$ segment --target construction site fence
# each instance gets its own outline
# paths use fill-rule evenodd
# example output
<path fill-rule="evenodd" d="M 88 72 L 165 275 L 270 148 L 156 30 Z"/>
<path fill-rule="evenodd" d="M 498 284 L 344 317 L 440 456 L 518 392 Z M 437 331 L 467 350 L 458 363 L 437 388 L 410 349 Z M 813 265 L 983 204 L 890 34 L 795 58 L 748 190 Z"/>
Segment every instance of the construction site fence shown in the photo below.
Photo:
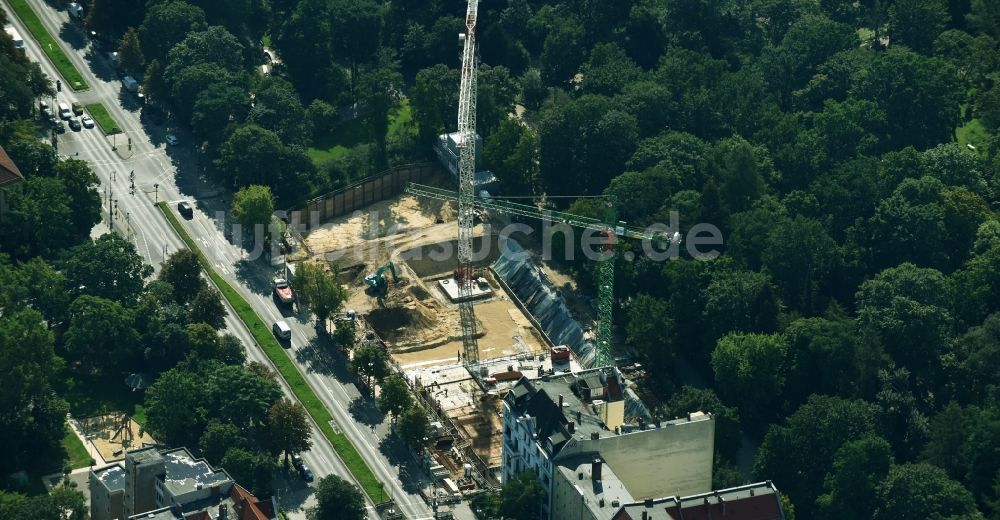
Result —
<path fill-rule="evenodd" d="M 324 223 L 337 217 L 357 211 L 366 206 L 395 196 L 403 192 L 406 185 L 411 182 L 426 182 L 443 171 L 437 163 L 426 162 L 396 166 L 353 183 L 347 186 L 308 201 L 303 209 L 310 217 L 310 222 L 315 222 L 317 214 L 319 223 Z"/>

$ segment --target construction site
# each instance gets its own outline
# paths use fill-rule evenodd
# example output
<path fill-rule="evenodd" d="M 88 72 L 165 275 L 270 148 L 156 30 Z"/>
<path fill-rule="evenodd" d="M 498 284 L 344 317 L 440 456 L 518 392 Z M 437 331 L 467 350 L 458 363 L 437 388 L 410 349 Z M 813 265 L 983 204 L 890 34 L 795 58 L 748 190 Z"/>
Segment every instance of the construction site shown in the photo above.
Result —
<path fill-rule="evenodd" d="M 598 295 L 588 301 L 563 297 L 575 287 L 573 280 L 556 272 L 526 245 L 496 232 L 520 218 L 553 220 L 572 227 L 588 229 L 602 237 L 600 249 L 613 255 L 615 237 L 650 238 L 614 220 L 614 204 L 609 204 L 609 218 L 602 221 L 492 198 L 487 190 L 494 188 L 496 179 L 477 165 L 476 101 L 475 30 L 478 0 L 470 0 L 466 15 L 457 132 L 440 136 L 434 148 L 441 165 L 405 165 L 310 201 L 306 209 L 313 221 L 302 241 L 308 254 L 335 267 L 350 296 L 343 308 L 353 311 L 365 328 L 361 341 L 374 341 L 385 347 L 399 373 L 403 374 L 432 418 L 427 468 L 442 484 L 437 499 L 454 499 L 461 491 L 498 486 L 503 434 L 500 400 L 521 377 L 538 378 L 560 372 L 613 364 L 611 322 L 614 261 L 598 265 Z M 650 415 L 632 389 L 626 387 L 626 416 L 641 419 Z"/>
<path fill-rule="evenodd" d="M 475 311 L 479 358 L 486 371 L 486 392 L 463 365 L 463 337 L 454 273 L 456 269 L 456 207 L 451 203 L 403 195 L 369 205 L 364 211 L 335 219 L 310 232 L 303 240 L 311 254 L 339 266 L 342 281 L 349 289 L 350 297 L 344 307 L 356 311 L 385 344 L 393 360 L 415 388 L 424 390 L 431 409 L 447 417 L 457 429 L 454 448 L 460 451 L 466 443 L 487 467 L 495 468 L 500 462 L 500 420 L 496 403 L 505 382 L 514 382 L 522 373 L 551 368 L 550 342 L 491 268 L 501 254 L 498 238 L 479 222 L 474 229 L 474 250 L 484 253 L 476 263 Z M 462 462 L 453 469 L 460 472 Z M 448 179 L 437 179 L 443 185 Z M 448 440 L 444 431 L 441 440 Z"/>

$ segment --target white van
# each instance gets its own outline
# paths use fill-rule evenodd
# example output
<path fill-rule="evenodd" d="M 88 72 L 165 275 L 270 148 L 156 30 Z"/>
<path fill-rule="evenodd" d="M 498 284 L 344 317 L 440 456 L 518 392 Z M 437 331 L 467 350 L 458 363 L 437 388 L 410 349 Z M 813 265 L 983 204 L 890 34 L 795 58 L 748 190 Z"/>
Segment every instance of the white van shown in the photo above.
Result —
<path fill-rule="evenodd" d="M 272 326 L 272 330 L 276 337 L 281 340 L 288 341 L 291 339 L 291 330 L 289 326 L 284 320 L 275 322 Z"/>
<path fill-rule="evenodd" d="M 66 103 L 60 102 L 58 105 L 58 114 L 61 119 L 65 120 L 69 120 L 73 115 L 71 107 Z"/>

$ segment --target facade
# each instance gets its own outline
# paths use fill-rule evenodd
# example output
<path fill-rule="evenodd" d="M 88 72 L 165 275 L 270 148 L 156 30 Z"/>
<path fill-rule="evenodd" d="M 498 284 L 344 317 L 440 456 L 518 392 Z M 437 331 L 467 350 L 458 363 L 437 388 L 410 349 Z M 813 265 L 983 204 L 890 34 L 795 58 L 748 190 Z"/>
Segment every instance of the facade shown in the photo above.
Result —
<path fill-rule="evenodd" d="M 124 509 L 124 495 L 126 483 L 126 475 L 124 469 L 118 464 L 95 470 L 91 469 L 89 477 L 90 485 L 90 497 L 91 519 L 96 520 L 111 520 L 125 518 Z"/>
<path fill-rule="evenodd" d="M 19 190 L 24 180 L 23 176 L 15 164 L 11 159 L 1 145 L 0 147 L 0 222 L 2 222 L 8 210 L 9 201 L 8 203 L 9 194 L 15 190 Z"/>
<path fill-rule="evenodd" d="M 460 149 L 463 137 L 459 132 L 439 135 L 433 147 L 439 161 L 455 181 L 458 182 L 459 168 L 459 159 Z M 489 171 L 482 171 L 478 169 L 480 164 L 480 151 L 482 147 L 482 139 L 477 133 L 476 142 L 476 157 L 477 169 L 474 179 L 474 185 L 477 193 L 481 190 L 491 190 L 496 188 L 497 178 Z"/>
<path fill-rule="evenodd" d="M 583 468 L 600 460 L 598 468 L 614 467 L 614 481 L 600 482 L 610 490 L 617 490 L 619 504 L 630 502 L 636 497 L 685 496 L 711 491 L 715 422 L 710 414 L 695 412 L 681 419 L 640 426 L 625 423 L 624 379 L 614 367 L 544 377 L 538 380 L 521 379 L 504 398 L 501 481 L 505 482 L 523 471 L 531 471 L 537 474 L 547 495 L 541 506 L 543 517 L 558 518 L 564 516 L 558 511 L 575 508 L 569 489 L 559 486 L 583 472 L 594 470 Z"/>
<path fill-rule="evenodd" d="M 161 451 L 154 447 L 148 447 L 128 452 L 122 463 L 90 471 L 91 519 L 96 520 L 154 519 L 215 520 L 222 519 L 245 520 L 271 520 L 277 518 L 277 512 L 273 499 L 259 500 L 239 485 L 222 469 L 215 469 L 203 459 L 195 458 L 185 447 Z"/>

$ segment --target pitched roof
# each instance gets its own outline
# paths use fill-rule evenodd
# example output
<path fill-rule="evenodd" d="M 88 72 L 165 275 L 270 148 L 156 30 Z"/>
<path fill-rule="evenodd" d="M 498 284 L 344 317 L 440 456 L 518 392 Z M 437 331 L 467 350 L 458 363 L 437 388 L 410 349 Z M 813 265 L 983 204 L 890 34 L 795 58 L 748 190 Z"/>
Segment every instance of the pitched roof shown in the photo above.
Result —
<path fill-rule="evenodd" d="M 234 484 L 230 491 L 230 497 L 235 504 L 238 512 L 237 520 L 271 520 L 277 518 L 276 513 L 272 499 L 260 500 L 239 484 Z"/>
<path fill-rule="evenodd" d="M 3 148 L 4 147 L 0 146 L 0 187 L 3 187 L 21 182 L 25 179 L 15 164 Z"/>

